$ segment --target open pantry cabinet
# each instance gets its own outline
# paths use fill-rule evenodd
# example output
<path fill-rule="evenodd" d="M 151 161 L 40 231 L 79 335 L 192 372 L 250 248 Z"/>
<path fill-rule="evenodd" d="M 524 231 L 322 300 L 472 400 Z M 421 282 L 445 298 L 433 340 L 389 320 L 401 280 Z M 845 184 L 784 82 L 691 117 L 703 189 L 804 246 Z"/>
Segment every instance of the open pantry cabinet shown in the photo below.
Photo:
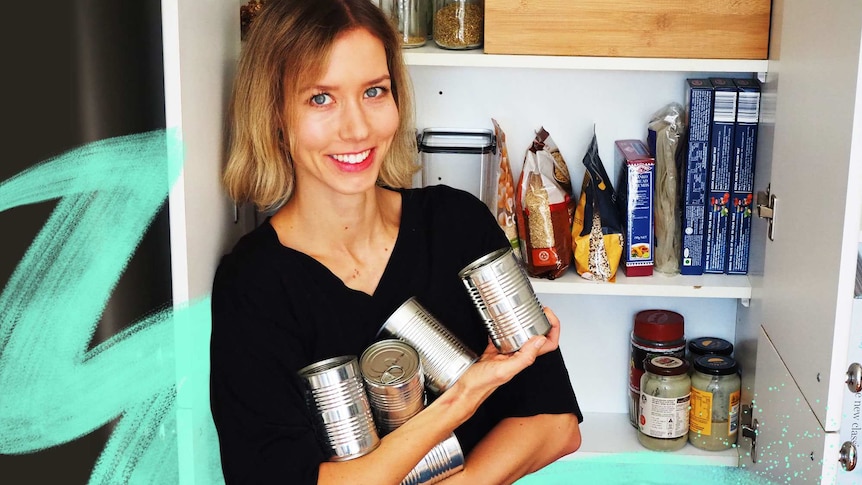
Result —
<path fill-rule="evenodd" d="M 670 102 L 684 102 L 685 78 L 713 76 L 758 77 L 764 82 L 755 189 L 775 195 L 774 240 L 767 238 L 767 219 L 755 220 L 750 274 L 746 277 L 721 275 L 626 278 L 618 271 L 617 284 L 583 282 L 573 271 L 556 280 L 532 280 L 542 302 L 555 310 L 562 322 L 561 348 L 585 417 L 582 449 L 564 460 L 623 452 L 625 461 L 655 459 L 638 443 L 626 411 L 629 336 L 636 311 L 652 308 L 672 309 L 685 317 L 686 337 L 715 336 L 734 341 L 743 376 L 743 405 L 752 410 L 745 418 L 757 422 L 756 447 L 749 438 L 740 438 L 738 448 L 724 452 L 703 452 L 689 445 L 671 456 L 680 463 L 742 466 L 777 480 L 862 483 L 862 471 L 844 471 L 839 464 L 843 404 L 847 387 L 848 349 L 862 342 L 850 340 L 851 309 L 862 203 L 862 132 L 858 124 L 861 102 L 859 79 L 862 6 L 850 1 L 833 2 L 827 7 L 812 1 L 773 2 L 771 53 L 769 61 L 731 61 L 488 55 L 477 52 L 445 52 L 429 46 L 405 52 L 416 90 L 418 127 L 490 128 L 493 116 L 504 129 L 516 179 L 534 132 L 543 126 L 562 150 L 578 194 L 584 171 L 581 161 L 594 130 L 598 138 L 600 155 L 613 181 L 619 168 L 614 166 L 613 142 L 618 139 L 645 138 L 650 115 Z"/>
<path fill-rule="evenodd" d="M 774 220 L 775 240 L 767 240 L 767 220 L 755 219 L 750 276 L 730 276 L 619 278 L 616 284 L 595 284 L 580 280 L 573 272 L 555 281 L 533 280 L 541 301 L 555 310 L 563 322 L 561 347 L 585 416 L 583 448 L 566 459 L 626 453 L 627 460 L 651 460 L 637 442 L 626 411 L 629 334 L 637 310 L 666 307 L 685 316 L 687 338 L 710 335 L 733 341 L 743 369 L 744 404 L 755 406 L 751 417 L 757 421 L 756 463 L 752 463 L 750 439 L 740 438 L 740 448 L 718 453 L 701 451 L 689 446 L 669 456 L 680 463 L 745 467 L 787 482 L 862 483 L 862 468 L 844 473 L 837 460 L 844 440 L 855 442 L 860 422 L 842 413 L 842 405 L 862 399 L 847 390 L 845 372 L 860 343 L 860 309 L 853 310 L 853 280 L 862 214 L 862 166 L 859 81 L 862 6 L 855 1 L 774 0 L 770 60 L 648 59 L 486 55 L 478 51 L 443 51 L 431 46 L 405 51 L 417 98 L 417 127 L 491 128 L 490 117 L 498 119 L 506 133 L 513 169 L 517 174 L 534 131 L 544 125 L 559 146 L 578 190 L 585 170 L 581 162 L 594 128 L 606 168 L 614 171 L 613 140 L 645 137 L 649 116 L 670 101 L 683 102 L 685 78 L 710 76 L 759 77 L 765 81 L 759 139 L 756 190 L 770 189 L 778 201 Z M 239 47 L 238 3 L 163 0 L 168 126 L 181 128 L 186 150 L 184 175 L 171 195 L 172 258 L 176 305 L 207 294 L 219 256 L 248 225 L 248 219 L 234 223 L 234 209 L 219 192 L 218 175 L 221 169 L 222 109 Z M 210 451 L 205 394 L 188 391 L 190 384 L 205 391 L 204 371 L 205 355 L 186 355 L 179 349 L 178 379 L 186 385 L 178 394 L 178 426 L 181 483 L 208 483 L 205 455 Z M 194 337 L 178 335 L 178 346 Z"/>

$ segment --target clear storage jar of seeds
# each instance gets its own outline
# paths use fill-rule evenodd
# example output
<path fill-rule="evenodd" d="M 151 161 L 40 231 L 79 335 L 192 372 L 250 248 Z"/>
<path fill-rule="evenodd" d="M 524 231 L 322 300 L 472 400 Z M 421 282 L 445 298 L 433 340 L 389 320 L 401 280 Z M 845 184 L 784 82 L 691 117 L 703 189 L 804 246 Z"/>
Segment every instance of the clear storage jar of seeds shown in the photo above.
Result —
<path fill-rule="evenodd" d="M 472 49 L 481 47 L 483 42 L 484 20 L 484 4 L 482 0 L 434 0 L 435 4 L 433 23 L 433 37 L 436 44 L 442 48 L 451 49 Z"/>
<path fill-rule="evenodd" d="M 394 21 L 400 34 L 402 41 L 402 47 L 409 48 L 422 46 L 426 43 L 428 35 L 427 34 L 428 23 L 427 16 L 427 3 L 433 0 L 390 0 L 392 3 L 392 11 L 390 15 Z"/>

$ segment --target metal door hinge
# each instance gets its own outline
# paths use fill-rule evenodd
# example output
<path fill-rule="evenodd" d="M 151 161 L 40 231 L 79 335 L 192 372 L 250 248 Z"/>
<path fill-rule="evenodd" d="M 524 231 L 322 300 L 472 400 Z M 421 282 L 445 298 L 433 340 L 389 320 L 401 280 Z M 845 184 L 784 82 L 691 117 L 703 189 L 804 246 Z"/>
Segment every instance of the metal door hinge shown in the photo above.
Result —
<path fill-rule="evenodd" d="M 774 225 L 777 212 L 776 203 L 777 205 L 777 197 L 773 194 L 771 194 L 771 185 L 768 185 L 765 191 L 759 191 L 757 194 L 757 216 L 768 220 L 768 226 L 767 235 L 770 240 L 774 240 Z"/>
<path fill-rule="evenodd" d="M 740 426 L 742 438 L 751 439 L 750 450 L 750 456 L 753 463 L 757 463 L 756 447 L 757 435 L 758 420 L 752 417 L 752 406 L 744 404 L 741 406 L 740 421 Z"/>
<path fill-rule="evenodd" d="M 852 471 L 855 469 L 857 462 L 857 451 L 855 446 L 852 442 L 848 441 L 843 443 L 843 444 L 839 451 L 839 461 L 845 471 Z"/>
<path fill-rule="evenodd" d="M 854 362 L 849 367 L 846 374 L 847 378 L 845 382 L 851 392 L 856 393 L 862 392 L 862 365 Z"/>

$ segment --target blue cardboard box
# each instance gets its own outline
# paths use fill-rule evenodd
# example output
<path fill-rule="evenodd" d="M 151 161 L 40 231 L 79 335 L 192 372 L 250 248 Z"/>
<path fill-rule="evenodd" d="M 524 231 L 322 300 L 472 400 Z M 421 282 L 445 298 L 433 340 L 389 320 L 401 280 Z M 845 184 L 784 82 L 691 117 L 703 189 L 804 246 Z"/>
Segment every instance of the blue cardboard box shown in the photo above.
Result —
<path fill-rule="evenodd" d="M 708 192 L 707 166 L 710 152 L 710 137 L 712 121 L 713 99 L 714 92 L 712 84 L 708 79 L 687 79 L 685 108 L 688 120 L 688 129 L 681 190 L 682 213 L 681 258 L 680 273 L 684 275 L 702 275 L 704 270 L 705 236 L 705 210 Z"/>
<path fill-rule="evenodd" d="M 710 158 L 708 164 L 709 193 L 706 214 L 704 273 L 724 273 L 726 267 L 729 224 L 731 179 L 734 159 L 734 137 L 737 108 L 737 88 L 732 78 L 710 78 L 714 91 L 714 100 L 710 142 Z"/>
<path fill-rule="evenodd" d="M 735 126 L 734 161 L 732 169 L 730 219 L 728 233 L 728 251 L 726 269 L 726 274 L 748 274 L 748 268 L 751 233 L 751 221 L 753 202 L 754 179 L 761 90 L 760 83 L 755 79 L 734 79 L 738 92 L 738 100 L 737 121 Z"/>

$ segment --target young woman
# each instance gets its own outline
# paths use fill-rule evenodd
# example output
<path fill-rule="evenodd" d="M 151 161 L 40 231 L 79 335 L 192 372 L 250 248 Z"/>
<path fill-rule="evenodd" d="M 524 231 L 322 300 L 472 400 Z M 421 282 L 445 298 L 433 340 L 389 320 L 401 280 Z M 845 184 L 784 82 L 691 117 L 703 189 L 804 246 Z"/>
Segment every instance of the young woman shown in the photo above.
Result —
<path fill-rule="evenodd" d="M 534 337 L 517 353 L 502 356 L 489 342 L 487 332 L 458 275 L 461 267 L 509 243 L 489 210 L 468 193 L 442 186 L 410 190 L 416 152 L 409 79 L 402 61 L 398 35 L 370 0 L 270 0 L 252 26 L 238 66 L 231 108 L 231 146 L 224 181 L 231 198 L 276 212 L 235 246 L 218 267 L 212 292 L 211 391 L 213 415 L 219 436 L 224 474 L 227 483 L 354 484 L 398 484 L 431 449 L 454 431 L 467 458 L 464 469 L 442 483 L 507 484 L 579 448 L 579 422 L 582 418 L 558 347 L 559 320 L 546 308 L 553 329 L 547 337 Z M 374 341 L 382 324 L 397 307 L 413 296 L 481 357 L 450 389 L 434 399 L 425 409 L 385 437 L 373 452 L 350 461 L 332 462 L 316 438 L 312 411 L 306 406 L 298 369 L 335 356 L 358 355 Z"/>

